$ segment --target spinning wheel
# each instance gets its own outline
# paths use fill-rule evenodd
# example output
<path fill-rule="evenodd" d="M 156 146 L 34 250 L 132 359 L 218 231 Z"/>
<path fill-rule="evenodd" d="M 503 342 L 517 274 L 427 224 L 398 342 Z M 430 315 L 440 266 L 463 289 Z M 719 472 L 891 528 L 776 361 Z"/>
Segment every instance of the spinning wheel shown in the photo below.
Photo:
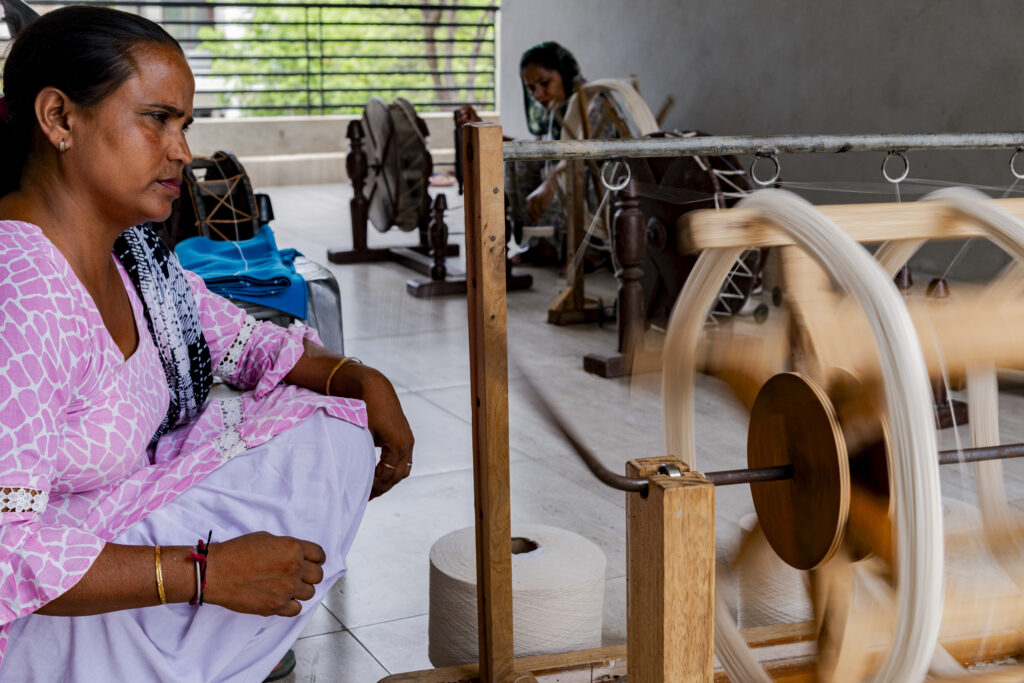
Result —
<path fill-rule="evenodd" d="M 371 98 L 366 105 L 362 119 L 350 122 L 347 133 L 351 149 L 346 158 L 346 168 L 353 185 L 354 195 L 350 203 L 353 245 L 351 250 L 328 250 L 328 260 L 340 264 L 394 261 L 444 284 L 446 278 L 444 258 L 459 255 L 458 245 L 447 244 L 447 230 L 443 222 L 444 207 L 440 196 L 432 203 L 428 192 L 429 178 L 433 168 L 432 159 L 426 145 L 427 128 L 410 103 L 399 97 L 390 106 L 379 98 Z M 368 248 L 367 231 L 370 221 L 379 232 L 386 232 L 395 226 L 406 232 L 419 229 L 419 244 L 410 247 Z M 448 293 L 465 292 L 464 284 L 455 283 L 453 291 L 432 293 Z M 443 218 L 437 223 L 438 211 Z"/>
<path fill-rule="evenodd" d="M 0 7 L 2 7 L 4 14 L 3 19 L 7 25 L 10 37 L 14 38 L 27 26 L 40 15 L 23 0 L 0 0 Z"/>
<path fill-rule="evenodd" d="M 695 254 L 680 254 L 674 227 L 681 214 L 701 209 L 727 208 L 736 204 L 736 193 L 748 192 L 751 188 L 737 159 L 733 156 L 721 157 L 669 157 L 628 159 L 637 190 L 636 194 L 645 218 L 646 246 L 643 268 L 644 313 L 647 320 L 667 318 L 697 258 Z M 760 276 L 761 249 L 750 249 L 740 257 L 747 267 L 729 279 L 733 287 L 725 298 L 721 297 L 711 313 L 726 316 L 738 313 L 749 297 Z M 690 133 L 657 133 L 648 137 L 692 137 L 704 134 Z"/>
<path fill-rule="evenodd" d="M 218 151 L 208 157 L 196 156 L 184 170 L 181 197 L 174 202 L 171 215 L 164 221 L 153 226 L 170 247 L 189 237 L 201 236 L 216 240 L 247 240 L 256 235 L 262 225 L 274 218 L 268 195 L 254 193 L 249 176 L 242 165 L 231 152 Z"/>
<path fill-rule="evenodd" d="M 438 194 L 432 202 L 428 191 L 433 164 L 427 145 L 427 126 L 407 100 L 398 97 L 390 106 L 378 97 L 368 100 L 362 119 L 349 124 L 348 133 L 351 149 L 345 162 L 354 187 L 354 197 L 350 204 L 353 236 L 353 250 L 328 250 L 328 259 L 336 264 L 394 261 L 428 277 L 424 280 L 407 280 L 406 290 L 414 296 L 423 297 L 466 293 L 465 274 L 449 268 L 444 260 L 459 254 L 458 244 L 448 244 L 448 228 L 444 220 L 447 207 L 446 195 Z M 406 232 L 419 229 L 419 245 L 406 247 L 372 248 L 367 247 L 367 222 L 383 233 L 394 227 Z M 516 276 L 509 273 L 509 289 L 523 289 L 532 285 L 532 276 Z"/>
<path fill-rule="evenodd" d="M 565 198 L 563 205 L 567 214 L 566 251 L 566 286 L 548 309 L 548 323 L 565 325 L 604 320 L 605 312 L 597 298 L 586 296 L 582 260 L 573 256 L 583 247 L 584 234 L 590 229 L 596 237 L 608 240 L 610 215 L 597 210 L 597 216 L 592 215 L 593 206 L 588 206 L 587 195 L 591 190 L 601 197 L 600 172 L 593 161 L 586 167 L 582 161 L 567 160 L 565 173 L 559 174 L 559 185 Z M 609 138 L 634 138 L 654 133 L 659 128 L 656 119 L 637 91 L 626 82 L 614 79 L 603 79 L 579 84 L 566 106 L 561 135 L 563 140 L 581 140 Z"/>
<path fill-rule="evenodd" d="M 982 424 L 972 424 L 975 447 L 996 444 L 994 363 L 1021 362 L 1005 339 L 985 345 L 985 319 L 1016 305 L 1021 269 L 1013 265 L 996 284 L 977 294 L 939 303 L 901 300 L 890 278 L 926 238 L 984 233 L 1020 262 L 1024 261 L 1024 223 L 979 194 L 958 188 L 931 195 L 945 206 L 928 203 L 902 210 L 917 217 L 917 229 L 905 232 L 906 220 L 893 220 L 882 229 L 910 239 L 885 244 L 874 261 L 856 241 L 884 238 L 865 221 L 844 223 L 850 235 L 800 198 L 778 191 L 765 191 L 741 201 L 736 211 L 696 214 L 689 222 L 691 246 L 705 248 L 681 294 L 669 325 L 664 362 L 663 394 L 667 450 L 695 468 L 694 374 L 701 370 L 724 380 L 750 412 L 747 465 L 790 472 L 783 479 L 750 484 L 761 533 L 787 565 L 810 572 L 819 654 L 811 666 L 818 681 L 918 681 L 929 671 L 958 678 L 967 674 L 937 643 L 958 644 L 965 635 L 964 614 L 982 609 L 973 604 L 953 603 L 946 610 L 956 615 L 943 622 L 943 522 L 929 373 L 966 372 L 974 410 L 983 398 Z M 782 247 L 787 273 L 788 322 L 771 321 L 753 337 L 734 329 L 706 335 L 702 324 L 730 267 L 743 248 L 740 243 Z M 996 558 L 1018 586 L 1008 602 L 1015 612 L 996 611 L 993 624 L 1018 627 L 1021 583 L 1019 520 L 1009 520 L 997 461 L 978 464 L 982 520 Z M 717 654 L 733 681 L 772 681 L 748 647 L 720 598 L 715 613 Z M 830 207 L 834 216 L 868 215 L 876 207 Z"/>
<path fill-rule="evenodd" d="M 432 159 L 427 147 L 428 129 L 423 119 L 418 116 L 410 103 L 403 98 L 397 98 L 390 106 L 380 98 L 374 97 L 367 102 L 362 119 L 363 129 L 366 134 L 368 218 L 379 232 L 386 232 L 394 226 L 405 232 L 411 231 L 421 226 L 429 209 L 428 182 L 433 169 Z"/>
<path fill-rule="evenodd" d="M 682 252 L 674 226 L 682 214 L 701 209 L 724 208 L 734 205 L 737 195 L 750 191 L 746 176 L 735 157 L 728 156 L 706 157 L 664 157 L 628 159 L 632 182 L 620 192 L 612 232 L 620 287 L 617 307 L 620 336 L 616 354 L 592 353 L 584 357 L 584 369 L 603 377 L 617 377 L 646 369 L 646 360 L 634 363 L 636 356 L 650 356 L 643 348 L 643 331 L 650 322 L 666 320 L 697 259 L 695 254 Z M 710 313 L 714 320 L 724 319 L 740 313 L 760 280 L 765 250 L 754 248 L 744 250 L 734 265 Z M 700 133 L 655 133 L 647 138 L 697 137 Z M 768 314 L 768 307 L 762 303 L 754 310 L 755 320 L 764 320 Z M 635 287 L 637 282 L 641 290 L 631 297 L 623 294 Z"/>
<path fill-rule="evenodd" d="M 1024 443 L 984 447 L 997 439 L 992 411 L 971 424 L 974 448 L 937 452 L 928 374 L 966 373 L 972 408 L 997 401 L 994 367 L 1024 366 L 1023 267 L 1014 265 L 995 284 L 973 297 L 961 292 L 943 302 L 900 299 L 891 277 L 924 240 L 988 237 L 1024 262 L 1024 201 L 965 198 L 964 190 L 931 197 L 942 201 L 815 208 L 778 190 L 759 193 L 738 209 L 690 214 L 680 221 L 680 241 L 689 251 L 703 251 L 669 324 L 673 340 L 663 362 L 667 455 L 630 460 L 624 477 L 603 467 L 544 400 L 536 403 L 604 484 L 626 492 L 628 645 L 518 660 L 514 656 L 509 534 L 508 383 L 503 263 L 493 258 L 501 207 L 496 159 L 571 158 L 581 146 L 561 145 L 553 153 L 527 142 L 502 150 L 500 126 L 476 125 L 464 131 L 477 154 L 466 157 L 468 262 L 476 285 L 469 295 L 477 546 L 480 665 L 420 672 L 393 680 L 514 680 L 519 674 L 567 672 L 594 680 L 627 670 L 630 683 L 721 680 L 714 673 L 714 651 L 734 682 L 771 680 L 746 645 L 771 646 L 820 638 L 821 650 L 807 669 L 783 660 L 776 681 L 831 680 L 922 681 L 930 669 L 943 680 L 1020 681 L 1024 675 L 1014 666 L 967 674 L 961 663 L 1022 654 L 1023 572 L 1019 571 L 1024 527 L 1008 513 L 1001 488 L 989 513 L 982 509 L 984 536 L 967 528 L 948 547 L 963 547 L 968 539 L 984 538 L 1013 582 L 1013 593 L 997 604 L 974 601 L 945 605 L 953 627 L 999 615 L 1008 629 L 983 635 L 970 649 L 954 649 L 942 622 L 942 519 L 939 514 L 938 464 L 985 462 L 1024 455 Z M 818 470 L 834 478 L 832 504 L 840 511 L 817 526 L 829 534 L 815 575 L 816 623 L 742 634 L 734 622 L 715 599 L 715 488 L 727 484 L 813 480 Z M 764 468 L 701 473 L 687 470 L 695 460 L 694 378 L 699 370 L 724 378 L 744 404 L 752 407 L 765 384 L 777 374 L 795 371 L 804 377 L 780 391 L 755 418 L 771 434 L 773 418 L 794 423 L 785 410 L 770 409 L 798 392 L 818 415 L 820 458 L 833 458 L 834 467 L 807 469 L 816 448 L 804 449 L 801 460 Z M 788 315 L 775 315 L 751 338 L 737 335 L 703 344 L 704 320 L 735 258 L 748 247 L 777 247 L 791 255 L 790 271 L 820 274 L 787 300 Z M 691 145 L 599 144 L 585 156 L 698 154 L 753 147 L 743 138 L 723 138 Z M 848 456 L 881 441 L 891 502 L 859 509 L 861 492 L 878 493 L 858 483 L 865 461 Z M 814 140 L 809 151 L 876 150 L 880 143 L 867 135 Z M 859 528 L 890 530 L 853 552 L 876 554 L 857 563 L 846 540 Z M 878 620 L 867 619 L 855 603 L 866 594 L 875 603 L 897 606 Z M 925 136 L 928 148 L 978 143 Z M 798 443 L 805 428 L 783 425 L 784 437 Z M 855 242 L 885 242 L 874 259 Z M 993 147 L 1017 143 L 994 133 L 983 140 Z M 849 466 L 849 496 L 844 496 L 843 462 Z M 978 476 L 982 489 L 1000 477 Z M 918 136 L 895 137 L 914 147 Z M 867 625 L 867 639 L 850 638 Z M 806 144 L 785 139 L 784 148 Z M 847 524 L 839 522 L 848 500 Z"/>

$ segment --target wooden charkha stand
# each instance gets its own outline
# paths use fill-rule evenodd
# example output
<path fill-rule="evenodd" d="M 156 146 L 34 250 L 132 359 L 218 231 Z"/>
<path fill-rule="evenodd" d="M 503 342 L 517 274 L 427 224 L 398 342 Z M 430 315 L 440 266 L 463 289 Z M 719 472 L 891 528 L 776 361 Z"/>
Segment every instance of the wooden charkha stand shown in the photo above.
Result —
<path fill-rule="evenodd" d="M 389 676 L 388 683 L 485 681 L 494 683 L 618 680 L 640 683 L 727 681 L 726 675 L 714 670 L 715 621 L 715 482 L 728 483 L 717 474 L 690 472 L 682 461 L 671 456 L 631 460 L 625 473 L 636 481 L 647 480 L 645 493 L 627 493 L 627 646 L 514 659 L 513 651 L 509 470 L 507 328 L 506 317 L 501 127 L 491 124 L 472 124 L 465 127 L 466 217 L 468 292 L 478 590 L 479 663 Z M 837 548 L 835 532 L 850 517 L 863 516 L 850 494 L 845 448 L 852 443 L 837 425 L 843 407 L 801 375 L 777 375 L 747 397 L 752 410 L 750 457 L 754 465 L 790 467 L 785 495 L 771 493 L 777 481 L 751 484 L 760 521 L 764 525 L 792 524 L 793 511 L 827 508 L 834 511 L 799 530 L 815 544 L 793 543 L 788 561 L 807 567 L 820 566 Z M 855 241 L 878 242 L 896 236 L 905 241 L 986 235 L 974 222 L 938 203 L 822 207 Z M 943 348 L 945 358 L 959 364 L 984 362 L 1021 366 L 1024 330 L 1007 330 L 974 300 L 963 306 L 944 306 L 930 314 L 910 313 L 920 338 L 924 329 L 961 340 Z M 680 243 L 693 250 L 723 249 L 723 263 L 738 248 L 749 246 L 792 247 L 786 234 L 753 212 L 730 210 L 693 213 L 680 222 Z M 815 660 L 788 650 L 819 638 L 814 621 L 740 631 L 774 681 L 818 681 Z M 941 640 L 946 651 L 963 664 L 990 661 L 1021 655 L 1024 603 L 1024 596 L 1003 608 L 1002 630 L 981 635 L 958 632 Z M 819 362 L 831 364 L 839 354 L 856 375 L 869 381 L 879 373 L 873 353 L 863 349 L 868 334 L 856 320 L 848 326 L 808 326 Z M 797 294 L 802 315 L 813 316 L 814 307 L 829 303 L 810 288 Z M 952 605 L 946 611 L 965 624 L 982 606 Z M 999 669 L 963 681 L 1019 680 Z M 999 206 L 1024 217 L 1024 200 L 1001 200 Z M 884 558 L 887 534 L 864 534 Z M 924 348 L 925 361 L 933 373 L 941 363 L 936 351 Z M 1024 305 L 1010 302 L 1001 311 L 1024 317 Z M 874 530 L 888 530 L 889 518 L 883 506 Z M 799 492 L 810 491 L 820 499 L 809 507 Z M 802 441 L 798 444 L 780 447 L 786 438 Z M 970 340 L 954 331 L 971 329 Z M 795 270 L 806 265 L 796 258 Z"/>
<path fill-rule="evenodd" d="M 508 359 L 505 284 L 502 136 L 500 125 L 471 123 L 463 128 L 466 189 L 466 231 L 471 373 L 475 506 L 476 510 L 480 663 L 388 676 L 387 683 L 464 681 L 504 683 L 551 680 L 571 673 L 622 676 L 626 648 L 616 647 L 515 659 L 513 649 L 508 422 Z M 648 666 L 629 675 L 632 681 L 711 680 L 713 665 L 714 489 L 696 473 L 677 480 L 654 472 L 666 459 L 632 461 L 627 467 L 641 476 L 651 475 L 653 493 L 645 498 L 632 494 L 629 503 L 630 568 L 643 567 L 641 575 L 630 581 L 630 609 L 644 618 L 631 620 L 630 643 L 644 653 L 628 666 Z M 690 579 L 679 585 L 671 573 L 685 569 Z M 679 605 L 686 605 L 687 619 L 679 619 Z"/>
<path fill-rule="evenodd" d="M 347 128 L 350 150 L 346 157 L 346 170 L 352 182 L 354 194 L 350 204 L 353 246 L 350 250 L 328 249 L 328 261 L 339 265 L 392 261 L 429 277 L 438 260 L 459 254 L 458 245 L 447 244 L 447 230 L 442 219 L 446 204 L 441 195 L 432 202 L 427 194 L 423 193 L 417 224 L 400 226 L 403 230 L 416 229 L 419 234 L 419 244 L 405 247 L 374 248 L 368 246 L 367 236 L 371 215 L 376 228 L 382 232 L 390 229 L 395 222 L 398 202 L 404 201 L 400 163 L 396 150 L 395 134 L 386 118 L 388 110 L 372 100 L 362 120 L 351 121 Z M 429 176 L 432 161 L 424 145 L 418 162 L 424 167 L 422 173 Z M 372 120 L 379 129 L 374 137 L 366 129 Z"/>

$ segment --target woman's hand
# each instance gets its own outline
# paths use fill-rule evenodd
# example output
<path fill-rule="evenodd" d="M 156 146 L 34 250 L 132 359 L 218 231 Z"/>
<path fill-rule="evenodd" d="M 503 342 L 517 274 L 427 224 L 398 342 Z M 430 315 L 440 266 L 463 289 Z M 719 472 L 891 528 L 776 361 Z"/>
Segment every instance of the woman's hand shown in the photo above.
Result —
<path fill-rule="evenodd" d="M 380 460 L 376 467 L 370 498 L 374 498 L 384 493 L 410 474 L 412 463 L 413 435 L 391 382 L 379 371 L 360 362 L 346 362 L 338 367 L 341 357 L 308 340 L 305 343 L 305 352 L 298 362 L 285 377 L 285 381 L 324 393 L 326 380 L 330 379 L 329 393 L 333 396 L 341 396 L 364 400 L 366 405 L 368 424 L 376 446 L 382 449 Z"/>
<path fill-rule="evenodd" d="M 207 568 L 207 584 L 204 594 L 204 602 L 217 604 L 233 611 L 267 616 L 274 615 L 289 617 L 299 615 L 302 601 L 314 597 L 315 585 L 323 580 L 322 565 L 326 558 L 323 549 L 315 543 L 294 538 L 272 535 L 266 532 L 257 532 L 210 545 Z"/>
<path fill-rule="evenodd" d="M 295 616 L 301 611 L 300 602 L 314 597 L 316 583 L 322 582 L 325 553 L 319 545 L 309 541 L 257 532 L 210 545 L 206 575 L 207 583 L 203 595 L 204 601 L 239 612 L 263 615 Z M 38 613 L 54 616 L 82 616 L 151 606 L 159 603 L 159 595 L 154 585 L 155 549 L 151 546 L 130 546 L 107 543 L 86 573 L 71 589 L 39 609 Z M 188 558 L 190 548 L 186 546 L 161 546 L 162 576 L 167 603 L 186 603 L 196 595 L 195 562 Z"/>
<path fill-rule="evenodd" d="M 467 106 L 462 106 L 457 110 L 455 119 L 458 126 L 462 126 L 468 123 L 480 122 L 482 120 L 472 106 L 465 105 Z"/>
<path fill-rule="evenodd" d="M 378 371 L 367 366 L 357 366 L 362 372 L 362 398 L 366 404 L 369 427 L 375 444 L 381 448 L 381 456 L 375 470 L 370 499 L 382 495 L 410 474 L 412 466 L 412 454 L 414 438 L 395 391 L 389 380 Z"/>
<path fill-rule="evenodd" d="M 533 223 L 541 219 L 550 204 L 554 200 L 556 193 L 556 181 L 553 177 L 545 180 L 532 192 L 526 197 L 526 209 L 528 219 Z"/>

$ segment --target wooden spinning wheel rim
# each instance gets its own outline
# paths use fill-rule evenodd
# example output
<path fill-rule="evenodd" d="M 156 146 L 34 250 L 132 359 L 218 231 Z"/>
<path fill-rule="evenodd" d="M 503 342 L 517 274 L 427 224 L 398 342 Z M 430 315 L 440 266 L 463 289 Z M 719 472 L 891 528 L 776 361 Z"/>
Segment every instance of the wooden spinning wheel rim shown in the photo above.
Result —
<path fill-rule="evenodd" d="M 367 191 L 369 220 L 379 232 L 387 232 L 393 225 L 404 231 L 416 230 L 429 204 L 428 180 L 433 168 L 432 159 L 426 144 L 426 126 L 409 102 L 399 97 L 390 105 L 378 97 L 372 97 L 367 101 L 362 118 L 366 139 L 366 151 L 368 156 Z"/>
<path fill-rule="evenodd" d="M 835 411 L 827 394 L 809 378 L 797 373 L 781 373 L 771 378 L 761 389 L 752 408 L 747 443 L 748 467 L 791 466 L 795 469 L 791 480 L 751 484 L 751 492 L 756 512 L 768 542 L 779 557 L 793 567 L 804 570 L 817 568 L 829 560 L 840 547 L 849 513 L 850 499 L 850 475 L 845 439 Z"/>

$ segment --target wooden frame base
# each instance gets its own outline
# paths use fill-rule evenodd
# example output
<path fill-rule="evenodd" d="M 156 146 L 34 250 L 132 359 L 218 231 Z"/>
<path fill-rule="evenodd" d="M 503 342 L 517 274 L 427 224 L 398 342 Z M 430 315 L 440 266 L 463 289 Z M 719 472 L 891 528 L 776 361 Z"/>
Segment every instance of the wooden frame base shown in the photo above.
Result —
<path fill-rule="evenodd" d="M 560 326 L 614 320 L 614 316 L 607 313 L 608 307 L 604 305 L 602 301 L 594 297 L 586 296 L 582 305 L 578 306 L 573 303 L 574 291 L 573 287 L 566 287 L 551 305 L 548 310 L 548 323 Z"/>
<path fill-rule="evenodd" d="M 533 676 L 524 680 L 533 683 L 545 683 L 608 680 L 619 680 L 625 676 L 627 668 L 626 646 L 620 645 L 573 652 L 515 659 L 516 676 Z M 809 647 L 815 637 L 813 621 L 745 629 L 741 633 L 765 665 L 773 680 L 788 683 L 814 683 L 814 658 L 806 656 L 786 656 L 785 651 Z M 943 642 L 943 646 L 964 666 L 1000 661 L 1021 655 L 1021 633 L 1008 631 L 977 638 Z M 480 670 L 476 663 L 406 673 L 394 674 L 382 679 L 379 683 L 478 683 Z M 714 675 L 714 683 L 728 683 L 730 678 L 719 668 Z"/>
<path fill-rule="evenodd" d="M 629 360 L 624 354 L 620 353 L 603 354 L 601 353 L 591 353 L 585 355 L 583 361 L 584 370 L 588 373 L 597 375 L 604 378 L 617 378 L 630 374 L 630 365 Z"/>
<path fill-rule="evenodd" d="M 448 274 L 444 280 L 421 280 L 411 279 L 406 282 L 407 293 L 418 298 L 427 298 L 438 296 L 465 294 L 467 290 L 465 274 L 456 271 Z M 510 291 L 515 290 L 529 289 L 534 282 L 531 274 L 514 274 L 507 270 L 506 290 Z"/>
<path fill-rule="evenodd" d="M 375 248 L 344 250 L 328 250 L 327 258 L 332 263 L 341 265 L 363 263 L 371 263 L 388 261 L 395 262 L 417 272 L 429 277 L 435 260 L 429 255 L 429 247 L 421 246 L 405 247 Z M 445 251 L 445 257 L 456 257 L 460 254 L 459 244 L 447 244 Z"/>
<path fill-rule="evenodd" d="M 560 676 L 563 681 L 613 680 L 626 674 L 626 645 L 615 646 L 567 653 L 535 656 L 516 659 L 514 668 L 517 676 L 533 676 L 532 681 L 547 683 Z M 390 675 L 378 683 L 475 683 L 479 681 L 479 666 L 475 663 Z M 568 674 L 576 674 L 579 678 L 567 678 Z"/>

